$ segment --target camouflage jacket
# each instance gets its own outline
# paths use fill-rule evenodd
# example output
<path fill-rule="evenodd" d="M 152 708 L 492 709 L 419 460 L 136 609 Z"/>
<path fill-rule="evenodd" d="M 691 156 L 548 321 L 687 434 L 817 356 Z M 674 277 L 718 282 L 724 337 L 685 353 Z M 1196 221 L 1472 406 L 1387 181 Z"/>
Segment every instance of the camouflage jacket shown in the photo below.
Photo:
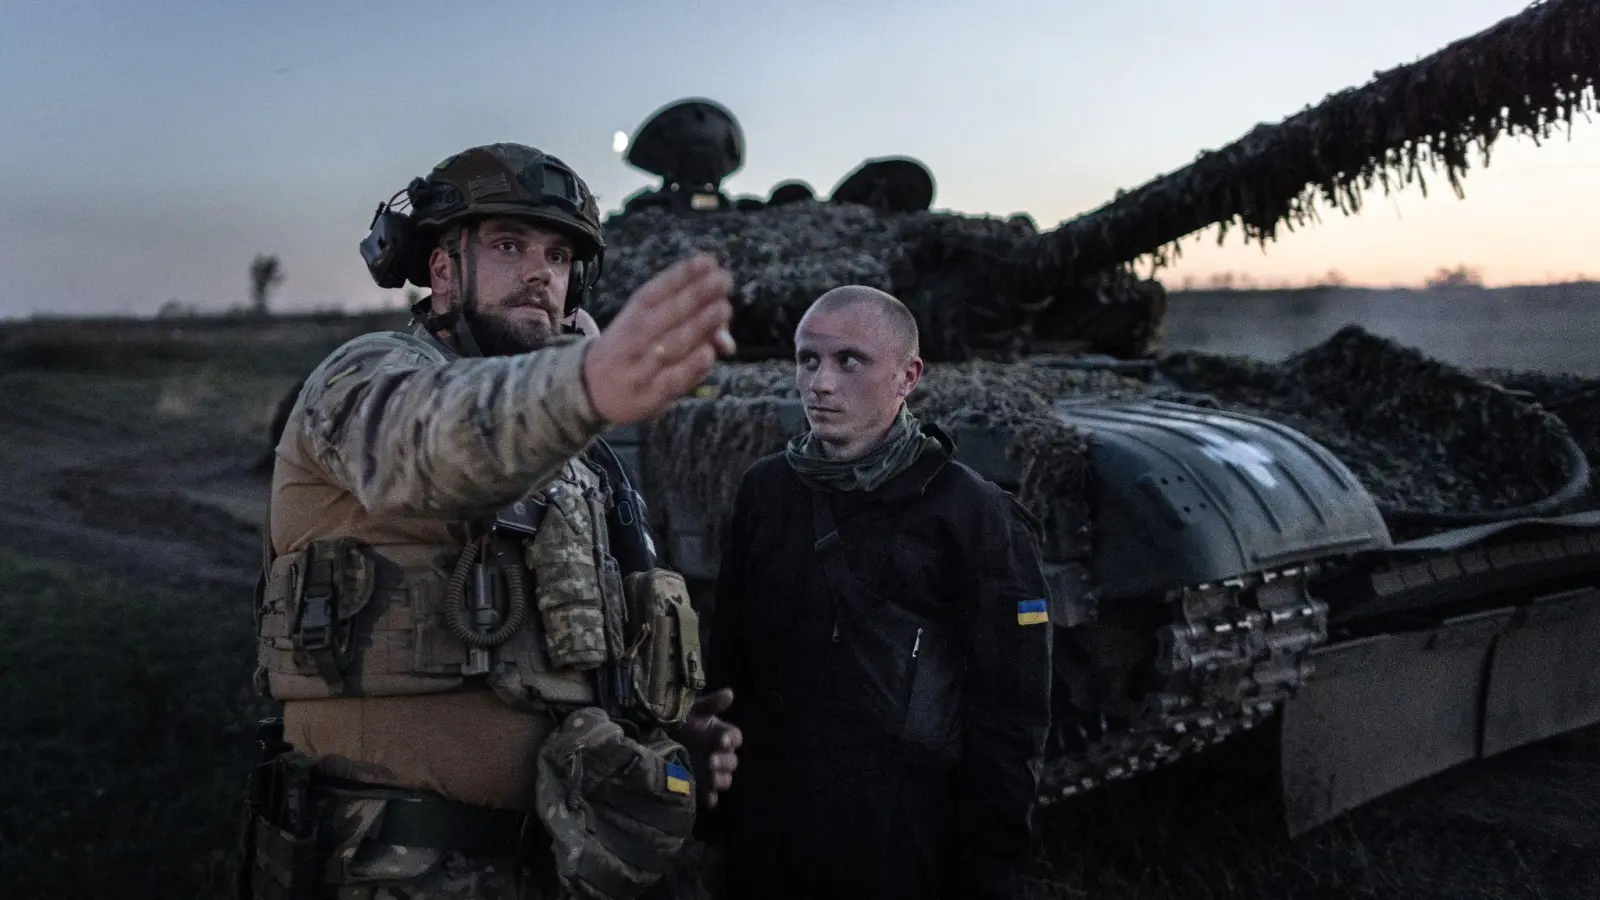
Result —
<path fill-rule="evenodd" d="M 581 369 L 587 342 L 570 338 L 540 352 L 507 357 L 460 358 L 427 332 L 367 334 L 340 346 L 311 373 L 289 415 L 278 446 L 270 499 L 270 554 L 290 555 L 323 538 L 351 537 L 371 547 L 458 546 L 466 541 L 465 522 L 488 517 L 557 477 L 577 479 L 584 464 L 578 457 L 606 426 L 588 398 Z M 401 788 L 427 790 L 461 802 L 494 807 L 530 808 L 534 790 L 533 756 L 550 732 L 546 718 L 499 702 L 488 690 L 418 696 L 378 696 L 284 701 L 285 738 L 330 774 Z"/>

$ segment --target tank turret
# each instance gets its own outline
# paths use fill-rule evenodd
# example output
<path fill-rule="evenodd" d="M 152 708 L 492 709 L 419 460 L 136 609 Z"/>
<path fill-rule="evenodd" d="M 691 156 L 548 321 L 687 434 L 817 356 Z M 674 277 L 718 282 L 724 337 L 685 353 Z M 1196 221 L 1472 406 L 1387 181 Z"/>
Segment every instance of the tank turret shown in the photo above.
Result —
<path fill-rule="evenodd" d="M 1361 209 L 1361 192 L 1378 184 L 1388 191 L 1424 181 L 1424 168 L 1439 168 L 1457 192 L 1474 146 L 1484 155 L 1501 134 L 1549 135 L 1592 106 L 1600 56 L 1592 42 L 1570 38 L 1600 24 L 1594 0 L 1548 0 L 1414 62 L 1379 73 L 1371 82 L 1333 94 L 1278 123 L 1258 125 L 1236 141 L 1041 233 L 1024 217 L 1001 218 L 932 211 L 933 175 L 908 156 L 870 159 L 841 182 L 825 204 L 786 194 L 782 202 L 732 211 L 723 199 L 713 215 L 645 221 L 631 214 L 608 222 L 607 272 L 595 310 L 602 324 L 637 285 L 685 251 L 699 247 L 719 254 L 735 273 L 740 300 L 733 331 L 749 357 L 786 356 L 799 315 L 810 301 L 829 288 L 854 281 L 890 291 L 910 305 L 923 330 L 930 361 L 1013 357 L 1034 352 L 1096 352 L 1122 357 L 1148 357 L 1158 349 L 1166 295 L 1158 282 L 1134 276 L 1136 262 L 1166 263 L 1182 239 L 1208 227 L 1240 228 L 1249 240 L 1269 242 L 1280 228 L 1312 223 L 1318 198 L 1351 215 Z M 659 115 L 664 122 L 694 117 L 672 105 Z"/>

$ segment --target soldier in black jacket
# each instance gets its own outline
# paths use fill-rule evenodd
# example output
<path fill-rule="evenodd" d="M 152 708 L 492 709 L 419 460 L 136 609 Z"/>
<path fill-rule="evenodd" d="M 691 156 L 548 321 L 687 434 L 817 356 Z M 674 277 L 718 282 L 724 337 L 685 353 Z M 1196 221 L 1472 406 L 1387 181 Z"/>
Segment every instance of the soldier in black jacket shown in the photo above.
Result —
<path fill-rule="evenodd" d="M 953 443 L 942 430 L 911 417 L 903 401 L 921 376 L 915 319 L 897 299 L 872 288 L 850 286 L 827 292 L 808 310 L 796 333 L 797 379 L 811 429 L 744 475 L 725 545 L 709 649 L 709 687 L 732 687 L 735 700 L 727 715 L 743 732 L 739 775 L 721 810 L 730 897 L 994 898 L 1015 896 L 1030 846 L 1032 808 L 1049 718 L 1051 634 L 1035 522 L 1007 493 L 952 458 Z"/>

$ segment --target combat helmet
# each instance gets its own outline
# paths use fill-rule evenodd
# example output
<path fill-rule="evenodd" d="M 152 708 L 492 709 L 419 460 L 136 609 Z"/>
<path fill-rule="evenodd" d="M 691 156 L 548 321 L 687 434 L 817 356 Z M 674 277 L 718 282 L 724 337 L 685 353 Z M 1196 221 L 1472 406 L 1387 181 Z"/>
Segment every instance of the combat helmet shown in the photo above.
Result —
<path fill-rule="evenodd" d="M 603 263 L 605 243 L 596 200 L 584 181 L 559 158 L 528 146 L 512 143 L 498 143 L 470 148 L 440 161 L 425 177 L 414 178 L 406 188 L 379 206 L 360 249 L 373 279 L 380 287 L 399 288 L 409 281 L 420 288 L 429 286 L 428 257 L 442 240 L 460 272 L 462 250 L 454 228 L 490 216 L 514 216 L 562 231 L 574 242 L 574 260 L 565 301 L 567 315 L 583 305 L 599 278 Z M 395 209 L 402 193 L 410 212 Z"/>

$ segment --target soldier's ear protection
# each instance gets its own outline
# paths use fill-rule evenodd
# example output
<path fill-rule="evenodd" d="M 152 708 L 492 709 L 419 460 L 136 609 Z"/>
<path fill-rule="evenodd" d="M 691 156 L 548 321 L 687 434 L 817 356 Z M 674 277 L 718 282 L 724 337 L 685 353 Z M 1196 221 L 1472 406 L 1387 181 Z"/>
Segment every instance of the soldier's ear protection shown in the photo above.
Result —
<path fill-rule="evenodd" d="M 380 203 L 369 226 L 369 234 L 361 241 L 360 251 L 371 276 L 380 287 L 391 289 L 403 287 L 409 278 L 416 284 L 415 252 L 418 241 L 410 214 L 396 209 L 397 202 L 404 194 L 409 205 L 412 195 L 425 186 L 421 178 L 416 178 L 405 190 L 397 192 L 388 201 Z"/>

